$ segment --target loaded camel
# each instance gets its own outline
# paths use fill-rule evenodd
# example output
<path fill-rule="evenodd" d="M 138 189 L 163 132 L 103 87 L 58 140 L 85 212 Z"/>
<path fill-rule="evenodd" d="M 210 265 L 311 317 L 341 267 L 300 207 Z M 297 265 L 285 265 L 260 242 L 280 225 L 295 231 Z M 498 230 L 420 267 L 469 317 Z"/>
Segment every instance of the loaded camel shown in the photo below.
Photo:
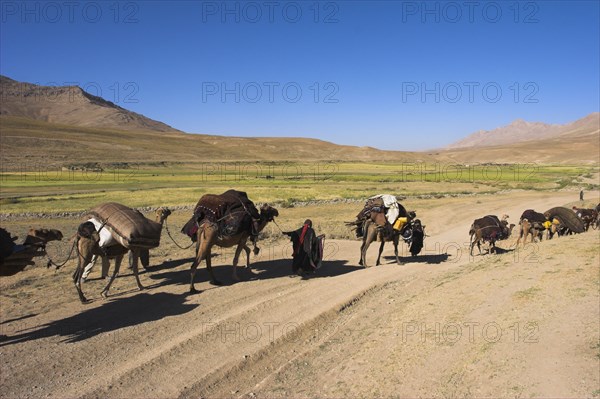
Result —
<path fill-rule="evenodd" d="M 237 274 L 237 264 L 242 250 L 246 251 L 246 268 L 250 270 L 249 248 L 246 241 L 251 238 L 255 246 L 255 253 L 257 253 L 256 242 L 258 235 L 266 226 L 270 222 L 279 215 L 277 210 L 267 204 L 262 205 L 259 213 L 252 202 L 247 197 L 246 193 L 233 190 L 230 190 L 220 195 L 206 194 L 199 201 L 195 209 L 194 215 L 181 231 L 197 241 L 196 250 L 196 256 L 191 268 L 190 293 L 197 293 L 194 284 L 195 273 L 201 261 L 205 260 L 210 279 L 210 283 L 214 285 L 222 285 L 214 276 L 211 263 L 211 255 L 212 247 L 216 245 L 223 248 L 236 247 L 233 263 L 233 280 L 239 281 Z"/>
<path fill-rule="evenodd" d="M 505 240 L 511 235 L 512 229 L 516 226 L 513 224 L 508 224 L 508 215 L 504 215 L 500 221 L 496 215 L 488 215 L 486 216 L 475 220 L 471 226 L 469 233 L 470 237 L 470 255 L 472 256 L 473 249 L 476 243 L 480 254 L 481 254 L 481 242 L 489 242 L 490 246 L 489 252 L 496 252 L 495 241 Z"/>
<path fill-rule="evenodd" d="M 575 214 L 572 210 L 564 207 L 555 207 L 543 213 L 548 220 L 552 222 L 552 225 L 549 232 L 549 239 L 556 233 L 560 236 L 581 233 L 585 231 L 585 225 L 581 218 Z"/>
<path fill-rule="evenodd" d="M 101 293 L 102 297 L 106 298 L 110 288 L 120 269 L 121 263 L 125 254 L 131 250 L 132 267 L 138 288 L 144 290 L 138 275 L 138 260 L 142 251 L 147 251 L 147 247 L 141 247 L 127 242 L 116 232 L 114 228 L 105 223 L 101 223 L 100 227 L 97 228 L 98 219 L 94 218 L 94 222 L 90 220 L 81 224 L 78 229 L 76 240 L 78 259 L 77 267 L 73 275 L 73 281 L 78 293 L 80 299 L 82 303 L 86 303 L 87 300 L 83 293 L 81 286 L 85 266 L 93 263 L 93 258 L 99 256 L 102 258 L 103 273 L 108 271 L 109 259 L 115 258 L 115 267 L 112 275 L 109 281 Z M 162 230 L 163 223 L 171 213 L 170 209 L 161 207 L 155 211 L 156 221 Z M 101 245 L 101 236 L 103 231 L 109 232 L 112 239 Z M 160 238 L 160 230 L 158 233 Z"/>
<path fill-rule="evenodd" d="M 416 256 L 421 250 L 423 246 L 424 232 L 424 228 L 419 219 L 415 219 L 416 215 L 414 211 L 409 212 L 399 203 L 395 202 L 395 197 L 390 197 L 394 200 L 398 218 L 403 218 L 405 221 L 402 227 L 395 229 L 390 222 L 386 213 L 386 208 L 381 196 L 376 196 L 368 199 L 366 205 L 357 216 L 357 220 L 346 224 L 356 226 L 356 232 L 358 237 L 362 237 L 361 253 L 360 258 L 359 265 L 367 267 L 366 256 L 369 246 L 379 238 L 381 243 L 376 264 L 378 267 L 381 263 L 381 256 L 386 242 L 393 242 L 394 248 L 394 252 L 397 264 L 401 263 L 398 254 L 398 244 L 401 236 L 404 241 L 410 244 L 409 250 L 412 256 Z"/>

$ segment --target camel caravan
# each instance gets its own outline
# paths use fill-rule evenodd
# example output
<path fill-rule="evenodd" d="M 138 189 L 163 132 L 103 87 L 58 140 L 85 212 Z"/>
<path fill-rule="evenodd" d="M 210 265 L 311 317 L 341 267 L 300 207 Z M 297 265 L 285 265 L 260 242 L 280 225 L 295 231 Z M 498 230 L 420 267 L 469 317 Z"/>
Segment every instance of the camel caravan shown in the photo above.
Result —
<path fill-rule="evenodd" d="M 523 212 L 519 220 L 519 233 L 515 246 L 525 245 L 529 236 L 530 242 L 541 241 L 545 235 L 547 239 L 551 239 L 555 234 L 559 236 L 581 233 L 588 230 L 589 226 L 598 226 L 598 211 L 594 209 L 582 209 L 575 207 L 571 210 L 564 207 L 554 207 L 543 213 L 537 212 L 532 209 L 528 209 Z M 492 253 L 498 251 L 495 243 L 509 238 L 515 225 L 507 223 L 509 216 L 504 214 L 501 220 L 496 215 L 488 215 L 474 221 L 469 232 L 470 238 L 470 255 L 473 255 L 473 249 L 476 244 L 481 255 L 480 244 L 487 242 L 489 246 L 488 252 Z M 596 207 L 600 208 L 600 204 Z"/>
<path fill-rule="evenodd" d="M 148 219 L 140 212 L 121 204 L 109 202 L 90 209 L 72 239 L 71 253 L 61 265 L 49 260 L 48 267 L 53 264 L 58 269 L 75 254 L 78 263 L 72 278 L 81 303 L 88 303 L 82 287 L 98 258 L 101 259 L 101 277 L 109 280 L 101 293 L 101 297 L 107 298 L 111 286 L 119 273 L 124 256 L 129 253 L 129 264 L 139 289 L 144 289 L 138 275 L 139 262 L 147 271 L 149 267 L 149 250 L 160 246 L 162 229 L 172 211 L 164 207 L 155 210 L 155 220 Z M 191 265 L 189 292 L 196 293 L 194 279 L 198 267 L 204 260 L 212 285 L 221 285 L 214 275 L 211 262 L 212 251 L 215 246 L 225 248 L 236 247 L 232 265 L 233 281 L 240 281 L 236 270 L 242 250 L 246 257 L 245 269 L 251 274 L 249 241 L 253 246 L 253 253 L 257 256 L 260 250 L 257 245 L 260 234 L 279 214 L 278 210 L 267 204 L 257 207 L 243 191 L 229 190 L 221 194 L 206 194 L 199 199 L 190 218 L 180 231 L 191 239 L 190 247 L 195 245 L 195 256 Z M 398 247 L 400 240 L 408 245 L 408 250 L 413 257 L 417 256 L 424 246 L 425 228 L 414 210 L 408 211 L 393 194 L 379 194 L 369 198 L 354 220 L 346 223 L 361 240 L 359 265 L 367 267 L 367 250 L 371 244 L 379 239 L 380 243 L 376 265 L 380 265 L 385 242 L 393 242 L 396 263 L 401 264 Z M 570 234 L 575 234 L 600 227 L 600 204 L 593 209 L 554 207 L 543 213 L 530 209 L 523 211 L 518 223 L 519 231 L 516 246 L 529 242 Z M 59 230 L 31 229 L 22 244 L 16 244 L 17 237 L 0 228 L 0 276 L 12 275 L 35 263 L 33 257 L 49 256 L 45 251 L 47 242 L 62 240 L 63 236 Z M 292 272 L 301 275 L 314 273 L 322 266 L 325 235 L 317 235 L 311 220 L 307 219 L 299 229 L 281 233 L 292 240 Z M 499 252 L 495 243 L 509 239 L 516 225 L 508 223 L 508 216 L 487 215 L 474 221 L 469 230 L 471 255 L 476 244 L 481 255 L 481 244 L 488 244 L 487 253 Z M 110 259 L 114 260 L 114 269 L 109 278 Z M 169 233 L 170 238 L 178 245 Z"/>

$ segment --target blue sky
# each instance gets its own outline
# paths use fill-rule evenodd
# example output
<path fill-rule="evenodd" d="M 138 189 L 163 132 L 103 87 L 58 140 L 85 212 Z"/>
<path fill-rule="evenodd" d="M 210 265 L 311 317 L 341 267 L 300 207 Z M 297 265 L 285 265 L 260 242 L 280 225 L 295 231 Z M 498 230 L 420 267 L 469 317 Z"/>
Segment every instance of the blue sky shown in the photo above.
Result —
<path fill-rule="evenodd" d="M 174 2 L 144 1 L 35 2 L 1 1 L 0 73 L 20 81 L 61 85 L 73 82 L 122 106 L 188 132 L 240 136 L 290 136 L 313 137 L 344 144 L 402 150 L 418 150 L 444 146 L 475 131 L 503 126 L 518 118 L 551 123 L 566 123 L 599 110 L 600 9 L 598 1 L 491 1 L 457 2 L 387 1 L 377 2 L 343 1 Z"/>

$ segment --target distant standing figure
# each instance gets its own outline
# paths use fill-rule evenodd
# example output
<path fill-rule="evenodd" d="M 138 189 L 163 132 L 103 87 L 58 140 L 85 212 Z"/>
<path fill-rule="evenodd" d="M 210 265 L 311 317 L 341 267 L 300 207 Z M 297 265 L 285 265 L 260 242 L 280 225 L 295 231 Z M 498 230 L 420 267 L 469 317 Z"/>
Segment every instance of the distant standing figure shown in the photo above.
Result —
<path fill-rule="evenodd" d="M 580 196 L 580 201 L 583 201 L 584 199 L 584 192 L 582 189 L 580 192 L 579 198 Z"/>

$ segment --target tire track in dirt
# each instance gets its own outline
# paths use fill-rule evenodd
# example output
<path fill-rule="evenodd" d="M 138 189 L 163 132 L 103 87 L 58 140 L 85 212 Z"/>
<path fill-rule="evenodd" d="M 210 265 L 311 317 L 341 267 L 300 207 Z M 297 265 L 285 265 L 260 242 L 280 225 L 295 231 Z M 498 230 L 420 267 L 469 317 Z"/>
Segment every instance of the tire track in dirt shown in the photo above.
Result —
<path fill-rule="evenodd" d="M 311 280 L 301 283 L 297 287 L 229 312 L 219 320 L 215 320 L 211 330 L 206 332 L 199 328 L 178 337 L 176 344 L 159 350 L 152 354 L 152 359 L 144 363 L 141 368 L 137 361 L 134 367 L 125 367 L 126 373 L 119 371 L 117 379 L 111 381 L 112 389 L 95 391 L 90 395 L 95 397 L 116 396 L 124 397 L 135 396 L 169 397 L 178 395 L 185 388 L 204 384 L 203 380 L 218 370 L 231 370 L 266 347 L 270 351 L 276 341 L 284 338 L 289 334 L 300 334 L 325 314 L 336 311 L 346 303 L 350 302 L 374 287 L 401 276 L 404 270 L 394 266 L 387 267 L 360 271 L 333 278 Z M 178 369 L 176 376 L 170 376 L 169 380 L 150 386 L 140 386 L 139 381 L 148 380 L 157 381 L 166 369 Z M 354 277 L 357 273 L 362 274 L 362 278 Z"/>

